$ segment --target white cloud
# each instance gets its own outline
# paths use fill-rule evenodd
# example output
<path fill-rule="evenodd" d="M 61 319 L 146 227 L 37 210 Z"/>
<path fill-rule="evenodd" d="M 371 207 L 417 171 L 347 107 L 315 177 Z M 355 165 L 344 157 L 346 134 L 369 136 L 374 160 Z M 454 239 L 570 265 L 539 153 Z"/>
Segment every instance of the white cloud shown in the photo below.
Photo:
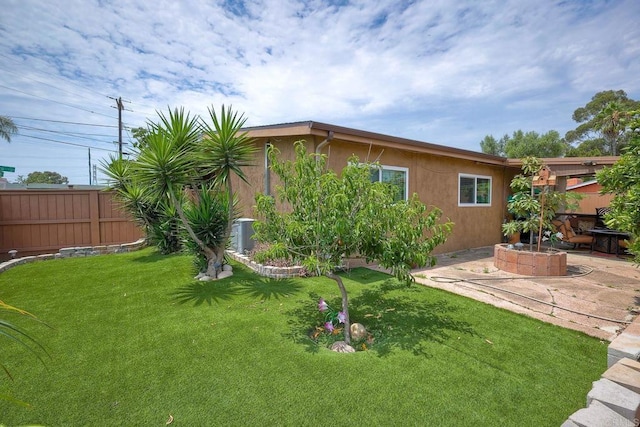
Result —
<path fill-rule="evenodd" d="M 543 131 L 556 128 L 561 134 L 574 127 L 570 114 L 600 90 L 623 89 L 634 99 L 640 99 L 640 83 L 636 77 L 640 70 L 640 3 L 634 0 L 607 2 L 509 0 L 505 2 L 397 1 L 250 0 L 233 2 L 117 1 L 88 2 L 12 0 L 0 15 L 0 83 L 15 90 L 0 88 L 0 114 L 102 124 L 114 123 L 116 112 L 110 96 L 130 100 L 124 121 L 136 127 L 167 106 L 183 106 L 195 114 L 205 114 L 209 105 L 231 104 L 245 113 L 251 126 L 301 120 L 316 120 L 479 151 L 479 141 L 487 134 L 503 135 L 517 129 Z M 85 165 L 34 159 L 26 154 L 38 142 L 17 136 L 11 146 L 0 145 L 5 161 L 23 165 L 22 172 L 67 167 L 74 180 L 86 180 Z M 81 148 L 67 148 L 77 154 L 85 151 Z"/>

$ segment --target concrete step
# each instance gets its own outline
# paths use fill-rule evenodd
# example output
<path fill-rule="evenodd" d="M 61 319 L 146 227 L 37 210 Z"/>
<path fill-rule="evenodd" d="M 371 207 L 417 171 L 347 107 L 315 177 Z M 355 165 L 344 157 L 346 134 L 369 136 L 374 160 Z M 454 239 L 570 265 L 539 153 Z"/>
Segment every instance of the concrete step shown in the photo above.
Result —
<path fill-rule="evenodd" d="M 640 371 L 637 370 L 623 363 L 617 363 L 605 371 L 602 377 L 614 382 L 635 392 L 640 394 Z"/>
<path fill-rule="evenodd" d="M 627 427 L 635 427 L 635 423 L 619 414 L 603 404 L 596 400 L 593 400 L 589 406 L 589 407 L 578 410 L 569 417 L 569 421 L 573 422 L 577 427 L 602 427 L 606 426 Z M 563 426 L 572 427 L 572 425 L 564 423 Z"/>
<path fill-rule="evenodd" d="M 607 379 L 601 379 L 592 383 L 593 387 L 587 396 L 587 407 L 591 405 L 593 401 L 598 401 L 627 419 L 632 420 L 636 418 L 636 413 L 640 405 L 640 394 Z"/>

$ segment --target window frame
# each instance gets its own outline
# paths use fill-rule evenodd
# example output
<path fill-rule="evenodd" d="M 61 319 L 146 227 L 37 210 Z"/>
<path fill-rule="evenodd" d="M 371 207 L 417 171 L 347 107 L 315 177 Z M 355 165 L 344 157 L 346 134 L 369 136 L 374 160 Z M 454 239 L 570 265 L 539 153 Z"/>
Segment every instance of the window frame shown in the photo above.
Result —
<path fill-rule="evenodd" d="M 457 201 L 458 207 L 492 207 L 492 181 L 493 183 L 492 176 L 474 174 L 462 173 L 458 173 L 458 184 Z M 461 182 L 462 178 L 470 178 L 474 180 L 473 197 L 474 203 L 465 203 L 461 202 L 461 188 L 462 190 Z M 489 188 L 488 201 L 485 203 L 478 203 L 478 179 L 488 180 L 488 190 Z"/>
<path fill-rule="evenodd" d="M 378 182 L 386 182 L 382 180 L 382 173 L 384 170 L 391 171 L 405 172 L 404 193 L 404 198 L 400 200 L 408 201 L 409 197 L 409 168 L 406 167 L 394 166 L 380 164 L 378 165 L 372 165 L 372 169 L 377 169 L 378 173 Z"/>

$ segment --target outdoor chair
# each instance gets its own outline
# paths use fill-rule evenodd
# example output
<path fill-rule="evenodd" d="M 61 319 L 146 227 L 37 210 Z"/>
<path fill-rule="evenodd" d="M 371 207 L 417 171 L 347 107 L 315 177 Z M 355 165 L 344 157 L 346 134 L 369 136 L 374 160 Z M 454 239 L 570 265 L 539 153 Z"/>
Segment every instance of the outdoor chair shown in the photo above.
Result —
<path fill-rule="evenodd" d="M 604 216 L 611 211 L 611 207 L 599 207 L 601 208 L 596 208 L 596 215 L 595 228 L 608 228 L 604 222 Z"/>
<path fill-rule="evenodd" d="M 581 245 L 588 245 L 590 249 L 594 239 L 593 236 L 583 234 L 581 235 L 575 233 L 571 225 L 569 220 L 555 220 L 552 222 L 557 231 L 555 232 L 560 232 L 562 235 L 562 241 L 566 243 L 570 243 L 574 245 L 574 249 L 577 249 Z"/>

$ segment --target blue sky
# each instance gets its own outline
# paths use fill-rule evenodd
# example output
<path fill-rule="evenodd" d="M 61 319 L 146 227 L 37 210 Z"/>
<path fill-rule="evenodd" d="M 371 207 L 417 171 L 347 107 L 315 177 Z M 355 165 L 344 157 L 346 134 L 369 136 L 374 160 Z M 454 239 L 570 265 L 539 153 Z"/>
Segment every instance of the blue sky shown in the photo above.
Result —
<path fill-rule="evenodd" d="M 516 130 L 544 132 L 554 129 L 563 134 L 577 125 L 570 116 L 600 90 L 623 89 L 633 99 L 640 100 L 640 3 L 636 0 L 604 1 L 547 1 L 543 0 L 471 1 L 228 0 L 224 1 L 8 0 L 0 17 L 0 115 L 13 117 L 20 130 L 10 144 L 0 141 L 0 165 L 16 167 L 16 172 L 4 174 L 10 182 L 33 171 L 53 170 L 67 176 L 73 184 L 89 184 L 89 146 L 93 165 L 117 149 L 117 112 L 113 98 L 125 99 L 123 118 L 126 127 L 137 127 L 156 117 L 155 111 L 177 106 L 205 117 L 207 106 L 231 105 L 246 116 L 251 126 L 311 120 L 477 151 L 485 135 L 501 136 Z M 130 132 L 124 131 L 124 141 L 131 142 Z"/>

